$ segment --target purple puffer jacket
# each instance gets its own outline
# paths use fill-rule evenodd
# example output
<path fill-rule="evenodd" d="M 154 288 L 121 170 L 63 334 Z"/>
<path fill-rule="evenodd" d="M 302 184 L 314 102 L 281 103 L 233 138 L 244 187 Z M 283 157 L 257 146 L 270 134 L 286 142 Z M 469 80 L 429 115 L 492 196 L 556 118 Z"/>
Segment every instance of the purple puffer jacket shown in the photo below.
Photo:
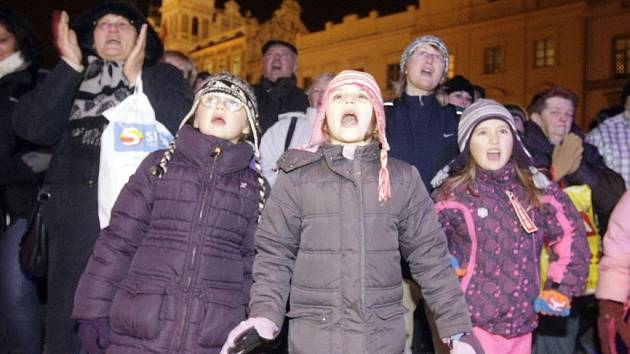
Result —
<path fill-rule="evenodd" d="M 585 286 L 590 257 L 583 221 L 568 197 L 553 183 L 540 198 L 543 207 L 528 210 L 528 214 L 539 230 L 528 235 L 522 227 L 505 191 L 511 191 L 525 209 L 529 199 L 523 186 L 518 180 L 512 162 L 499 170 L 490 171 L 477 168 L 475 181 L 470 187 L 464 184 L 457 187 L 435 205 L 440 221 L 447 236 L 450 253 L 459 261 L 460 267 L 467 270 L 461 281 L 461 287 L 464 292 L 473 325 L 495 334 L 510 338 L 531 332 L 537 327 L 537 316 L 534 310 L 534 302 L 539 293 L 539 257 L 543 243 L 550 244 L 552 253 L 548 274 L 549 282 L 545 287 L 551 287 L 551 281 L 559 284 L 558 290 L 569 297 L 580 294 Z M 441 190 L 436 190 L 433 197 L 439 198 Z"/>
<path fill-rule="evenodd" d="M 175 152 L 168 166 L 168 172 L 160 179 L 151 175 L 150 170 L 161 158 L 163 151 L 150 154 L 122 190 L 113 209 L 110 225 L 102 231 L 76 292 L 72 317 L 76 319 L 109 318 L 111 341 L 107 353 L 218 353 L 230 329 L 246 318 L 246 305 L 248 301 L 254 252 L 253 243 L 257 220 L 258 184 L 255 172 L 248 167 L 254 152 L 247 143 L 233 144 L 224 140 L 204 135 L 187 125 L 180 131 Z"/>

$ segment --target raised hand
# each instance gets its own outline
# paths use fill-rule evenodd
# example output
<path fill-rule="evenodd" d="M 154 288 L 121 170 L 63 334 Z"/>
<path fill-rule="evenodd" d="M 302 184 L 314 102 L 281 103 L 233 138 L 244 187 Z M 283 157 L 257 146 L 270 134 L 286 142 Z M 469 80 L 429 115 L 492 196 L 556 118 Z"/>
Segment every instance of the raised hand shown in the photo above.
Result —
<path fill-rule="evenodd" d="M 134 86 L 136 80 L 140 74 L 144 63 L 146 42 L 147 24 L 143 24 L 142 26 L 134 47 L 125 61 L 123 71 L 123 73 L 131 86 Z"/>
<path fill-rule="evenodd" d="M 555 169 L 553 178 L 555 182 L 560 180 L 564 177 L 576 171 L 579 167 L 582 159 L 583 147 L 581 138 L 570 132 L 561 143 L 555 146 L 552 156 L 552 165 Z"/>
<path fill-rule="evenodd" d="M 56 11 L 53 13 L 52 28 L 55 45 L 61 57 L 76 67 L 81 67 L 82 54 L 78 42 L 76 34 L 69 26 L 69 17 L 66 11 Z"/>

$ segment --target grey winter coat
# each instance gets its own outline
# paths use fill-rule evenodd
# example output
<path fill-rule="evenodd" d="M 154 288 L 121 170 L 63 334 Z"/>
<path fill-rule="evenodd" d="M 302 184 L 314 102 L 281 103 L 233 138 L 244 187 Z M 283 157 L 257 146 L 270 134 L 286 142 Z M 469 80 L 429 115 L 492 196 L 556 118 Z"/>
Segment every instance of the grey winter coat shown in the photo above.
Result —
<path fill-rule="evenodd" d="M 162 152 L 150 154 L 122 190 L 113 209 L 110 225 L 101 232 L 75 295 L 73 318 L 86 320 L 100 318 L 109 318 L 111 341 L 107 353 L 219 353 L 229 331 L 245 318 L 251 280 L 251 270 L 254 254 L 254 234 L 258 216 L 258 184 L 255 172 L 248 167 L 254 152 L 248 143 L 233 144 L 228 141 L 204 135 L 188 125 L 179 132 L 176 151 L 169 164 L 167 173 L 160 179 L 150 174 L 150 168 L 159 162 Z"/>
<path fill-rule="evenodd" d="M 392 198 L 380 206 L 377 196 L 380 151 L 376 143 L 357 149 L 353 160 L 344 159 L 341 145 L 327 145 L 313 153 L 304 151 L 288 150 L 279 161 L 281 172 L 267 202 L 256 236 L 256 248 L 250 306 L 250 317 L 266 317 L 281 327 L 285 314 L 285 304 L 290 293 L 289 353 L 403 353 L 405 340 L 402 299 L 401 253 L 409 262 L 413 277 L 421 286 L 427 303 L 434 313 L 441 338 L 472 330 L 464 299 L 454 272 L 450 265 L 447 243 L 433 208 L 433 204 L 424 187 L 417 169 L 402 161 L 390 159 L 388 165 L 391 178 Z"/>

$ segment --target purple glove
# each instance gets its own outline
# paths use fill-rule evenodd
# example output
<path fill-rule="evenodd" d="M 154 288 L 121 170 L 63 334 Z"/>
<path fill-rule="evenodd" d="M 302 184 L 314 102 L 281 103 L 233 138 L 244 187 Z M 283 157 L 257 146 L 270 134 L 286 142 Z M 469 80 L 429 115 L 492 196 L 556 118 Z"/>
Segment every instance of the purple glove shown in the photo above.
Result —
<path fill-rule="evenodd" d="M 81 347 L 81 354 L 104 354 L 106 349 L 110 343 L 110 337 L 108 319 L 106 318 L 96 318 L 98 319 L 86 320 L 78 320 L 78 331 Z"/>
<path fill-rule="evenodd" d="M 450 354 L 486 354 L 481 344 L 477 338 L 472 334 L 467 334 L 458 339 L 451 341 L 450 346 Z"/>

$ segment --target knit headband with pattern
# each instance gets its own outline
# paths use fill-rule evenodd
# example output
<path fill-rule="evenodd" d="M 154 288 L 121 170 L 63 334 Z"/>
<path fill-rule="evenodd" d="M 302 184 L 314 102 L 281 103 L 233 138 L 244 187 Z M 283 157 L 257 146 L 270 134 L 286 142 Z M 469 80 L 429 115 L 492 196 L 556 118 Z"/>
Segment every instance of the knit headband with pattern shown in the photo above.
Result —
<path fill-rule="evenodd" d="M 458 171 L 466 165 L 470 157 L 469 150 L 470 137 L 475 128 L 482 122 L 489 119 L 499 119 L 507 123 L 511 130 L 514 141 L 512 154 L 512 158 L 520 168 L 529 169 L 533 176 L 533 181 L 536 187 L 540 189 L 545 189 L 550 183 L 548 179 L 537 169 L 533 165 L 533 161 L 531 155 L 522 142 L 517 132 L 514 119 L 510 113 L 504 106 L 493 100 L 489 99 L 478 99 L 474 104 L 465 109 L 461 116 L 458 129 L 458 142 L 460 153 L 454 160 L 438 172 L 431 182 L 432 186 L 435 188 L 439 187 L 449 176 L 452 171 Z"/>
<path fill-rule="evenodd" d="M 441 54 L 444 62 L 444 71 L 443 75 L 447 75 L 448 71 L 449 55 L 447 47 L 443 41 L 439 38 L 435 36 L 431 35 L 424 35 L 419 37 L 418 37 L 407 45 L 401 57 L 400 65 L 401 73 L 404 74 L 408 63 L 409 59 L 414 52 L 417 48 L 423 45 L 428 44 L 432 46 L 438 50 Z"/>
<path fill-rule="evenodd" d="M 260 160 L 259 143 L 260 128 L 258 121 L 258 113 L 256 97 L 250 85 L 241 79 L 229 73 L 217 73 L 208 77 L 203 85 L 196 93 L 194 102 L 191 109 L 184 118 L 180 124 L 179 129 L 185 125 L 195 114 L 202 98 L 208 95 L 213 95 L 221 97 L 235 99 L 242 103 L 244 108 L 252 136 L 253 142 L 246 140 L 252 147 L 254 151 L 254 165 L 260 187 L 259 194 L 259 216 L 262 211 L 265 201 L 266 187 L 259 161 Z M 176 148 L 177 135 L 174 140 L 164 154 L 159 164 L 153 169 L 153 174 L 160 178 L 167 172 L 167 166 Z"/>
<path fill-rule="evenodd" d="M 366 92 L 373 107 L 375 115 L 379 141 L 381 142 L 380 162 L 381 166 L 379 174 L 378 197 L 380 203 L 384 202 L 391 197 L 391 189 L 389 171 L 387 167 L 389 146 L 385 132 L 385 126 L 386 122 L 382 95 L 379 87 L 375 80 L 370 74 L 363 72 L 351 70 L 347 70 L 339 73 L 331 80 L 326 89 L 322 101 L 322 105 L 319 109 L 315 120 L 312 134 L 308 143 L 302 148 L 311 151 L 316 150 L 318 146 L 329 141 L 329 138 L 323 129 L 326 111 L 333 92 L 338 88 L 345 85 L 354 85 L 358 86 Z"/>

